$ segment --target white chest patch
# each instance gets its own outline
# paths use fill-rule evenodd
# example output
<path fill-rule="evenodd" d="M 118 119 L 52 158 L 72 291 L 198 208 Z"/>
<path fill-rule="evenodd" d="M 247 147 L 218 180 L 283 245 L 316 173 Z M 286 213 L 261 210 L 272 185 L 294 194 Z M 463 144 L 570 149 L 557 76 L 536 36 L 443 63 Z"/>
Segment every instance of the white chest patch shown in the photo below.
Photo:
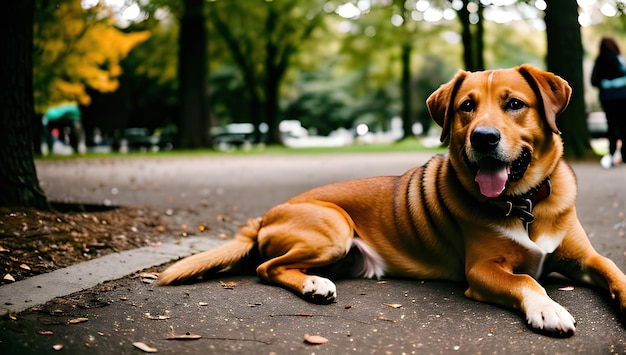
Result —
<path fill-rule="evenodd" d="M 565 231 L 556 235 L 541 235 L 536 239 L 535 243 L 538 247 L 542 249 L 548 253 L 552 253 L 558 248 L 562 241 L 565 235 Z"/>
<path fill-rule="evenodd" d="M 564 237 L 565 233 L 556 236 L 552 235 L 542 235 L 537 238 L 535 243 L 530 239 L 526 230 L 521 226 L 514 228 L 504 228 L 497 226 L 493 227 L 505 237 L 514 241 L 530 251 L 531 256 L 530 260 L 526 260 L 524 271 L 535 278 L 537 278 L 542 274 L 545 258 L 546 256 L 554 251 L 560 244 Z"/>

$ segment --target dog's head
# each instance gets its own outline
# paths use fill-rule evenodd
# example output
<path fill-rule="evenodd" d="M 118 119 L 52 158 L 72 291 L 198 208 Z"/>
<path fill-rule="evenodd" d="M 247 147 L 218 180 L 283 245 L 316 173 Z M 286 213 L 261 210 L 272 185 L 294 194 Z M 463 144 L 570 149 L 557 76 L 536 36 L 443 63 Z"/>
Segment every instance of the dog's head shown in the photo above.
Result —
<path fill-rule="evenodd" d="M 450 136 L 449 152 L 451 163 L 464 186 L 469 190 L 488 198 L 494 198 L 504 194 L 513 196 L 522 194 L 539 185 L 552 172 L 561 156 L 563 148 L 555 118 L 568 106 L 571 90 L 567 82 L 554 74 L 542 71 L 530 65 L 523 65 L 515 68 L 478 72 L 460 71 L 451 81 L 443 85 L 427 99 L 428 109 L 433 119 L 443 128 L 441 138 L 442 142 Z"/>

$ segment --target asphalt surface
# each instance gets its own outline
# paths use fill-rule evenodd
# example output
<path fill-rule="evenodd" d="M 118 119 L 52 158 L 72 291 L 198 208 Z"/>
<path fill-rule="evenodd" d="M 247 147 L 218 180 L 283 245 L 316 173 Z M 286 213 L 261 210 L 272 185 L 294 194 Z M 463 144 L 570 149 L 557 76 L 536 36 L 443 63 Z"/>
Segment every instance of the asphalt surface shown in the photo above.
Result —
<path fill-rule="evenodd" d="M 201 250 L 203 239 L 210 245 L 221 242 L 219 233 L 232 233 L 235 225 L 249 217 L 261 215 L 270 207 L 297 193 L 325 183 L 367 176 L 400 174 L 412 166 L 423 164 L 431 155 L 423 153 L 246 156 L 215 156 L 207 157 L 37 161 L 38 176 L 50 200 L 117 205 L 152 205 L 167 208 L 169 217 L 181 223 L 218 225 L 201 238 L 173 236 L 156 254 L 149 250 L 111 256 L 107 259 L 60 270 L 56 275 L 0 287 L 1 307 L 25 310 L 16 314 L 17 319 L 0 321 L 0 354 L 84 353 L 107 354 L 143 354 L 133 343 L 142 342 L 162 353 L 342 354 L 346 353 L 405 354 L 569 354 L 574 353 L 605 354 L 626 352 L 626 332 L 610 302 L 592 290 L 555 277 L 542 281 L 551 297 L 569 310 L 577 320 L 577 334 L 567 339 L 552 338 L 530 331 L 516 312 L 466 299 L 463 285 L 445 282 L 388 279 L 382 280 L 339 280 L 337 302 L 329 305 L 313 305 L 283 289 L 263 284 L 253 275 L 232 275 L 183 286 L 161 287 L 152 282 L 147 272 L 163 270 L 165 261 Z M 578 162 L 573 164 L 579 183 L 578 212 L 593 244 L 600 253 L 613 259 L 622 270 L 626 270 L 626 166 L 605 170 L 596 162 Z M 322 336 L 328 340 L 327 344 L 314 345 L 304 342 L 305 334 Z M 81 280 L 70 286 L 62 284 L 65 279 Z M 37 304 L 56 297 L 56 301 L 46 306 Z M 182 340 L 195 335 L 202 337 L 195 340 Z"/>

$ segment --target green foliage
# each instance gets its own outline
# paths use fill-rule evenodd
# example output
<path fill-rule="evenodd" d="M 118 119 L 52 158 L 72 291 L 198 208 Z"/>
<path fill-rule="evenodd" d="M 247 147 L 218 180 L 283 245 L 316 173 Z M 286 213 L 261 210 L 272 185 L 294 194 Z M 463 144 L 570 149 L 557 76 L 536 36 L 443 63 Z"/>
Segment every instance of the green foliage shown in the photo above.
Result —
<path fill-rule="evenodd" d="M 69 0 L 67 1 L 41 1 L 37 3 L 34 31 L 34 94 L 36 111 L 42 113 L 49 106 L 68 101 L 89 105 L 92 99 L 86 90 L 92 89 L 102 92 L 114 92 L 119 86 L 118 78 L 122 73 L 121 62 L 133 47 L 149 38 L 150 32 L 124 33 L 111 24 L 110 18 L 99 16 L 105 9 L 100 5 L 84 11 L 79 0 Z"/>
<path fill-rule="evenodd" d="M 412 116 L 427 128 L 431 122 L 424 103 L 428 95 L 462 66 L 461 26 L 457 18 L 427 23 L 415 9 L 415 0 L 371 1 L 371 8 L 362 8 L 366 2 L 342 0 L 214 0 L 205 2 L 208 34 L 208 61 L 210 105 L 216 124 L 235 122 L 273 122 L 274 128 L 280 119 L 300 119 L 304 126 L 325 134 L 339 127 L 349 128 L 362 122 L 384 129 L 389 119 L 401 113 L 401 47 L 407 44 L 412 47 L 411 63 Z M 39 113 L 50 103 L 69 100 L 85 103 L 123 86 L 117 93 L 120 105 L 107 102 L 109 117 L 122 110 L 117 116 L 130 118 L 114 123 L 120 125 L 130 122 L 152 127 L 176 122 L 177 88 L 178 22 L 182 13 L 182 2 L 177 0 L 154 0 L 137 2 L 146 15 L 143 20 L 122 31 L 113 27 L 111 14 L 103 11 L 103 5 L 83 11 L 80 0 L 45 0 L 38 3 L 36 16 L 35 95 Z M 546 53 L 544 32 L 532 29 L 529 20 L 501 24 L 484 20 L 485 63 L 487 68 L 506 67 L 526 62 L 541 66 Z M 591 31 L 592 40 L 585 42 L 588 55 L 594 54 L 600 33 L 612 33 L 624 42 L 624 15 L 608 19 Z M 361 8 L 361 13 L 353 18 L 343 18 L 335 11 L 347 2 Z M 452 2 L 447 0 L 429 1 L 431 8 L 450 9 Z M 514 10 L 534 3 L 526 1 L 509 6 Z M 403 22 L 392 24 L 392 17 L 402 16 Z"/>

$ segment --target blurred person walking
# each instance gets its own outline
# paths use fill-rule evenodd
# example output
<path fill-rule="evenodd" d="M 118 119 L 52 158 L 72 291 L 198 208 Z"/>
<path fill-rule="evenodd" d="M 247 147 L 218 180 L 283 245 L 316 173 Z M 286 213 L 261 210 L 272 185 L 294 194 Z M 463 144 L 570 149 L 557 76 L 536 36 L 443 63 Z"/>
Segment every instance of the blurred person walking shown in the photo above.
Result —
<path fill-rule="evenodd" d="M 626 111 L 623 110 L 626 105 L 626 64 L 620 55 L 621 53 L 616 40 L 610 37 L 602 37 L 600 44 L 600 48 L 598 56 L 595 61 L 591 77 L 591 84 L 599 89 L 599 95 L 601 104 L 606 116 L 608 127 L 607 137 L 609 140 L 609 153 L 602 157 L 601 164 L 605 169 L 621 163 L 623 159 L 626 159 Z M 616 154 L 618 146 L 618 139 L 621 144 L 621 158 Z"/>

